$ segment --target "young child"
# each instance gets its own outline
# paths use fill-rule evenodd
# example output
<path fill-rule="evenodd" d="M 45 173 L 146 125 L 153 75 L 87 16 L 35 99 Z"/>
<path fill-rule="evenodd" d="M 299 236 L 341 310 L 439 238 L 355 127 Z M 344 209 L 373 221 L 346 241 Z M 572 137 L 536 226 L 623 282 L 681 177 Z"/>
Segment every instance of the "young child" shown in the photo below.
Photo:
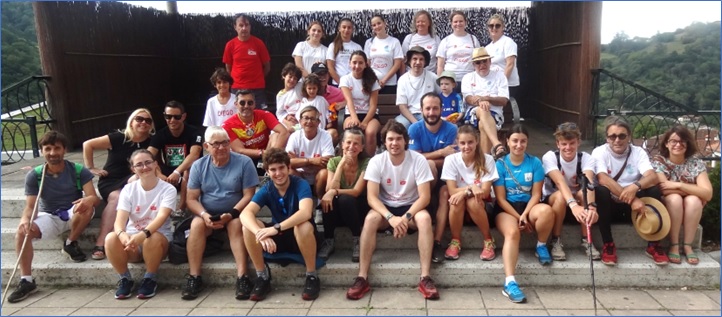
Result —
<path fill-rule="evenodd" d="M 329 110 L 329 105 L 325 98 L 316 96 L 321 85 L 320 79 L 317 75 L 312 73 L 305 78 L 302 85 L 302 92 L 303 98 L 298 109 L 302 109 L 308 106 L 313 106 L 319 111 L 319 128 L 325 130 L 331 134 L 333 140 L 337 140 L 338 133 L 334 127 L 334 121 L 329 120 L 330 113 Z M 300 112 L 296 112 L 296 120 L 300 122 Z"/>
<path fill-rule="evenodd" d="M 217 68 L 209 79 L 219 93 L 217 95 L 212 97 L 208 100 L 203 122 L 203 126 L 221 126 L 226 119 L 234 115 L 236 112 L 235 104 L 236 96 L 230 92 L 230 88 L 233 84 L 233 80 L 230 74 L 223 68 Z"/>
<path fill-rule="evenodd" d="M 442 111 L 441 115 L 442 119 L 455 124 L 461 119 L 463 119 L 462 115 L 464 110 L 464 103 L 461 94 L 454 91 L 456 85 L 454 72 L 444 70 L 437 80 L 437 83 L 441 89 L 440 97 L 442 102 Z"/>
<path fill-rule="evenodd" d="M 300 129 L 300 125 L 296 117 L 296 113 L 301 109 L 302 89 L 301 85 L 298 84 L 303 72 L 293 63 L 289 63 L 284 66 L 281 73 L 284 84 L 284 89 L 280 90 L 276 97 L 276 116 L 280 122 L 284 125 L 289 132 L 289 134 L 294 132 L 296 130 Z"/>

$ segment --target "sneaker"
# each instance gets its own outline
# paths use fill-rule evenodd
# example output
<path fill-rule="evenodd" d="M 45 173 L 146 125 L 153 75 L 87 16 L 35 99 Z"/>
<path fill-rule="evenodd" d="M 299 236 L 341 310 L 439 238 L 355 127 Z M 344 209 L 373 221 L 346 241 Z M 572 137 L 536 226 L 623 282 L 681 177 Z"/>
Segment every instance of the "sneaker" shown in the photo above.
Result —
<path fill-rule="evenodd" d="M 157 283 L 156 281 L 149 278 L 144 278 L 141 282 L 141 284 L 138 290 L 138 293 L 137 298 L 140 299 L 146 299 L 154 297 L 156 294 L 157 287 Z"/>
<path fill-rule="evenodd" d="M 445 258 L 451 260 L 456 260 L 459 258 L 459 254 L 461 249 L 460 242 L 458 239 L 452 239 L 447 248 L 445 252 Z"/>
<path fill-rule="evenodd" d="M 7 299 L 10 303 L 14 303 L 19 302 L 25 299 L 30 295 L 37 292 L 37 287 L 35 281 L 31 282 L 24 279 L 21 279 L 18 286 L 15 291 L 10 294 Z"/>
<path fill-rule="evenodd" d="M 555 261 L 565 261 L 566 259 L 566 255 L 563 249 L 563 245 L 559 236 L 558 238 L 552 238 L 551 245 L 552 246 L 551 253 L 552 259 Z"/>
<path fill-rule="evenodd" d="M 442 263 L 444 260 L 445 256 L 443 248 L 440 242 L 438 242 L 434 241 L 432 252 L 432 262 L 435 263 Z"/>
<path fill-rule="evenodd" d="M 236 285 L 235 298 L 238 300 L 246 300 L 250 298 L 250 295 L 253 289 L 253 284 L 248 275 L 244 275 L 241 277 L 237 278 Z"/>
<path fill-rule="evenodd" d="M 502 290 L 502 294 L 509 299 L 512 303 L 522 303 L 526 302 L 526 298 L 524 294 L 521 290 L 516 282 L 512 281 L 507 284 Z"/>
<path fill-rule="evenodd" d="M 581 246 L 583 249 L 587 257 L 589 257 L 590 253 L 589 243 L 588 243 L 586 238 L 582 238 L 581 241 Z M 592 243 L 591 248 L 591 255 L 593 260 L 599 260 L 601 259 L 601 255 L 594 245 Z"/>
<path fill-rule="evenodd" d="M 551 264 L 552 262 L 552 258 L 550 254 L 546 245 L 541 245 L 536 247 L 535 255 L 539 260 L 539 262 L 543 265 Z"/>
<path fill-rule="evenodd" d="M 353 242 L 354 244 L 352 254 L 352 262 L 357 263 L 359 262 L 360 256 L 360 238 L 358 237 L 353 237 Z"/>
<path fill-rule="evenodd" d="M 126 278 L 122 278 L 117 282 L 118 287 L 114 297 L 117 299 L 126 299 L 130 297 L 132 292 L 132 289 L 134 285 L 134 281 L 130 279 Z"/>
<path fill-rule="evenodd" d="M 72 261 L 77 262 L 83 262 L 87 260 L 87 256 L 82 251 L 79 247 L 77 241 L 72 241 L 71 243 L 67 245 L 63 241 L 63 247 L 61 251 L 61 253 L 62 253 L 69 257 Z"/>
<path fill-rule="evenodd" d="M 318 298 L 320 291 L 320 279 L 315 276 L 306 276 L 306 279 L 303 292 L 302 293 L 302 300 L 314 300 Z"/>
<path fill-rule="evenodd" d="M 250 295 L 250 301 L 261 301 L 265 299 L 268 294 L 271 290 L 271 280 L 269 275 L 269 279 L 265 280 L 261 277 L 257 277 L 254 283 L 254 287 Z"/>
<path fill-rule="evenodd" d="M 659 244 L 658 242 L 654 243 L 649 243 L 644 253 L 649 257 L 653 259 L 654 263 L 660 266 L 664 266 L 669 264 L 669 259 L 667 255 Z"/>
<path fill-rule="evenodd" d="M 197 298 L 199 294 L 204 288 L 203 282 L 201 276 L 194 277 L 190 275 L 186 275 L 187 282 L 186 286 L 182 293 L 182 299 L 187 300 L 192 300 Z"/>
<path fill-rule="evenodd" d="M 610 242 L 608 243 L 604 243 L 602 252 L 601 257 L 601 262 L 606 265 L 610 266 L 614 266 L 617 264 L 617 260 L 616 249 L 614 242 Z"/>
<path fill-rule="evenodd" d="M 418 290 L 421 292 L 425 299 L 430 299 L 434 300 L 439 299 L 440 296 L 432 278 L 428 276 L 424 276 L 426 277 L 422 277 L 418 285 Z"/>
<path fill-rule="evenodd" d="M 484 261 L 490 261 L 494 259 L 495 257 L 495 247 L 496 247 L 493 239 L 488 239 L 490 240 L 484 240 L 484 248 L 482 251 L 480 255 L 480 259 Z"/>
<path fill-rule="evenodd" d="M 325 261 L 327 261 L 330 256 L 334 251 L 334 239 L 324 239 L 320 248 L 317 255 Z"/>
<path fill-rule="evenodd" d="M 366 279 L 359 276 L 354 279 L 354 283 L 348 290 L 346 295 L 347 299 L 356 300 L 363 298 L 366 293 L 370 291 L 370 285 Z"/>

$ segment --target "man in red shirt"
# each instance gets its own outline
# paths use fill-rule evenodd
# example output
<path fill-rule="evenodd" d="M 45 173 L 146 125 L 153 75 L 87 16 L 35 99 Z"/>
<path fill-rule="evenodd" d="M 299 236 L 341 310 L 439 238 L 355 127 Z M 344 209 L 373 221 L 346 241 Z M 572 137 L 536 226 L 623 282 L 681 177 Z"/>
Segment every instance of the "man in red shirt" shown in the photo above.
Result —
<path fill-rule="evenodd" d="M 265 76 L 270 72 L 270 56 L 264 43 L 258 38 L 251 35 L 251 27 L 249 17 L 243 14 L 237 14 L 234 19 L 235 23 L 234 28 L 237 32 L 238 36 L 228 41 L 225 47 L 223 58 L 223 62 L 226 66 L 226 70 L 230 73 L 233 79 L 232 92 L 235 93 L 241 89 L 246 89 L 251 90 L 260 109 L 266 109 L 265 82 Z"/>

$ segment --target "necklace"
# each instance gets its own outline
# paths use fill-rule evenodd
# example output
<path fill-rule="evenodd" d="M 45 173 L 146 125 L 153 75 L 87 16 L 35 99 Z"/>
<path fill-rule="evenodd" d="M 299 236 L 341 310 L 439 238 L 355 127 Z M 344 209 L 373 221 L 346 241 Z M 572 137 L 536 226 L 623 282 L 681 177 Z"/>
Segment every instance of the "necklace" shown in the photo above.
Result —
<path fill-rule="evenodd" d="M 421 83 L 415 87 L 412 83 L 412 80 L 409 80 L 409 84 L 414 91 L 419 91 L 420 88 L 424 88 L 423 87 L 425 83 L 426 76 L 425 71 L 422 71 L 421 77 L 422 77 Z M 417 81 L 418 83 L 418 80 Z"/>
<path fill-rule="evenodd" d="M 252 125 L 249 127 L 243 120 L 239 112 L 238 117 L 239 115 L 239 120 L 242 126 L 240 128 L 246 131 L 246 135 L 249 137 L 253 136 L 255 132 Z M 251 125 L 253 122 L 253 116 L 251 119 Z"/>

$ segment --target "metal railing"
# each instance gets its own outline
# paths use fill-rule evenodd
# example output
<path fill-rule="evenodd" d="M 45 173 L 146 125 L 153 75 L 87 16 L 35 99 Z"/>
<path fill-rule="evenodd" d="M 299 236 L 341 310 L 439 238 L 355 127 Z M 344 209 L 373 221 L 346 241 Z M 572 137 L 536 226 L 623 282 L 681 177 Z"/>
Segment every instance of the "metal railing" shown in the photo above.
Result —
<path fill-rule="evenodd" d="M 659 153 L 659 144 L 664 133 L 676 125 L 683 125 L 688 128 L 696 140 L 700 158 L 707 160 L 720 160 L 720 110 L 698 110 L 692 107 L 670 99 L 650 89 L 625 79 L 604 69 L 596 69 L 592 71 L 593 76 L 591 96 L 592 104 L 590 117 L 594 128 L 592 135 L 595 147 L 606 142 L 603 121 L 606 117 L 613 115 L 623 116 L 629 123 L 632 128 L 632 142 L 636 145 L 643 147 L 651 156 Z"/>
<path fill-rule="evenodd" d="M 52 129 L 51 124 L 57 122 L 52 118 L 48 101 L 51 93 L 49 86 L 50 76 L 39 75 L 29 77 L 2 90 L 1 96 L 2 100 L 2 164 L 10 164 L 23 160 L 30 152 L 35 158 L 40 156 L 37 143 L 38 136 Z"/>

